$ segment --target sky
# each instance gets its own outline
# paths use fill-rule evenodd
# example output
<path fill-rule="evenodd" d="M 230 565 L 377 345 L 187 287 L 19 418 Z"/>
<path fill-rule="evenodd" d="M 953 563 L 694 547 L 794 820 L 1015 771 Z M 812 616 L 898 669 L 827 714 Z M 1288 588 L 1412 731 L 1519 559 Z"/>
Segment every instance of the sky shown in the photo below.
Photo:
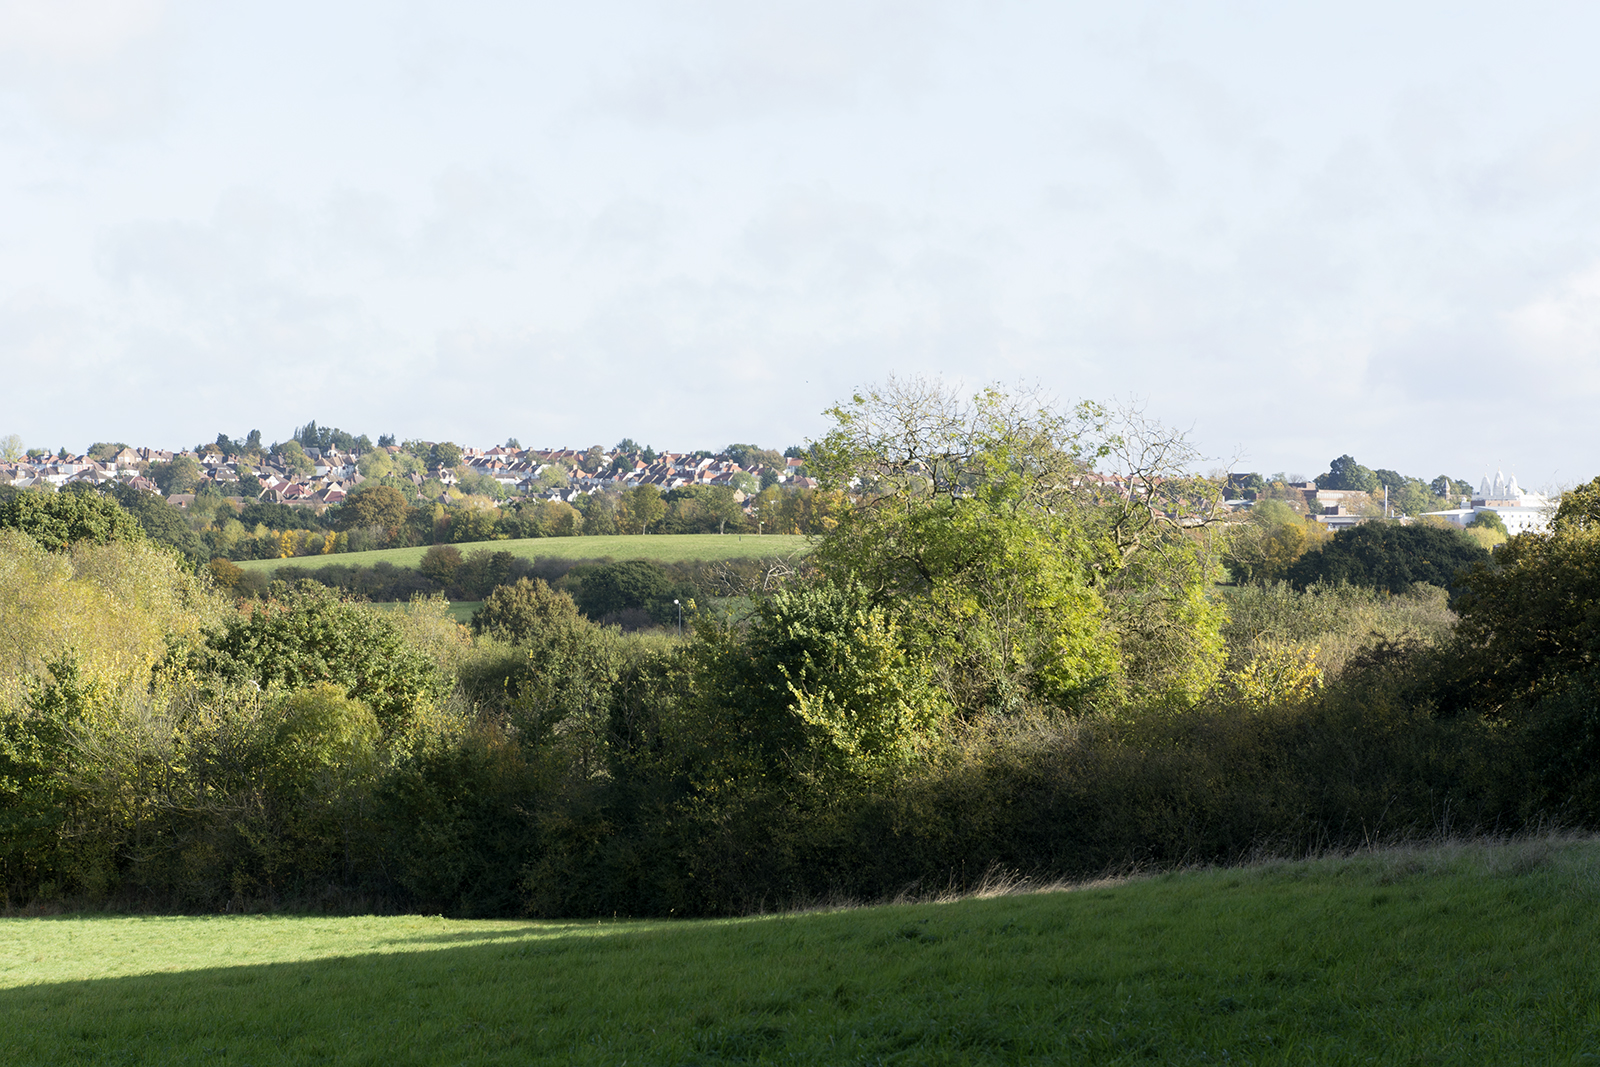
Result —
<path fill-rule="evenodd" d="M 662 449 L 795 445 L 828 430 L 827 407 L 893 375 L 1043 390 L 1065 406 L 1086 399 L 1132 405 L 1188 435 L 1210 467 L 1317 475 L 1347 452 L 1369 467 L 1473 480 L 1500 467 L 1530 488 L 1572 485 L 1600 472 L 1600 77 L 1593 74 L 1600 6 L 1575 2 L 1102 2 L 719 0 L 191 2 L 187 0 L 0 0 L 0 434 L 77 452 L 96 440 L 179 447 L 258 429 L 272 442 L 310 419 L 360 434 L 547 447 L 609 445 L 626 436 Z"/>

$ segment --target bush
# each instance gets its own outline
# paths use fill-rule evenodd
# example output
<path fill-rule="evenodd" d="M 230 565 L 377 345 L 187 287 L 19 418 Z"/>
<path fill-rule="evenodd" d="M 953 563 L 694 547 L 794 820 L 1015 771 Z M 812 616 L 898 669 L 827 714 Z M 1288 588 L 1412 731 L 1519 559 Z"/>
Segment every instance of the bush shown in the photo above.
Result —
<path fill-rule="evenodd" d="M 1299 590 L 1314 584 L 1348 584 L 1382 589 L 1399 594 L 1418 581 L 1453 590 L 1462 571 L 1489 558 L 1487 552 L 1456 531 L 1422 524 L 1404 525 L 1373 521 L 1339 532 L 1319 551 L 1306 552 L 1287 571 L 1287 581 Z"/>
<path fill-rule="evenodd" d="M 207 647 L 200 666 L 229 680 L 295 690 L 326 682 L 339 686 L 347 697 L 367 703 L 389 736 L 404 731 L 426 704 L 441 695 L 442 681 L 433 661 L 406 646 L 394 621 L 371 609 L 342 600 L 316 586 L 295 591 L 228 620 L 225 625 L 207 635 Z"/>

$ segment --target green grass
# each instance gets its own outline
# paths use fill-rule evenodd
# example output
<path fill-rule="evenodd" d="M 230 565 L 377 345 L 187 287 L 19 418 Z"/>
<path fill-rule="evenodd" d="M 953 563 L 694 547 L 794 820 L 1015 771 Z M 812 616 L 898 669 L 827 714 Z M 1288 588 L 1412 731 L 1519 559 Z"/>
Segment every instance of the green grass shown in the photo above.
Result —
<path fill-rule="evenodd" d="M 449 601 L 447 610 L 457 623 L 464 625 L 469 624 L 472 616 L 482 605 L 484 601 Z M 409 605 L 405 602 L 374 602 L 371 606 L 375 609 L 381 611 L 404 611 Z"/>
<path fill-rule="evenodd" d="M 702 535 L 625 535 L 605 537 L 559 537 L 464 543 L 456 546 L 465 556 L 479 550 L 506 551 L 523 558 L 646 560 L 668 563 L 746 558 L 773 558 L 809 552 L 810 540 L 802 535 Z M 369 566 L 383 560 L 398 566 L 415 567 L 428 548 L 413 547 L 284 559 L 241 561 L 237 564 L 247 571 L 273 571 L 285 565 L 313 569 L 328 565 Z"/>
<path fill-rule="evenodd" d="M 1590 841 L 1531 841 L 1498 846 L 1456 845 L 1302 863 L 1183 873 L 1062 892 L 710 922 L 457 922 L 434 918 L 76 918 L 0 920 L 0 1060 L 8 1064 L 656 1064 L 1595 1063 L 1600 1054 L 1600 845 Z"/>

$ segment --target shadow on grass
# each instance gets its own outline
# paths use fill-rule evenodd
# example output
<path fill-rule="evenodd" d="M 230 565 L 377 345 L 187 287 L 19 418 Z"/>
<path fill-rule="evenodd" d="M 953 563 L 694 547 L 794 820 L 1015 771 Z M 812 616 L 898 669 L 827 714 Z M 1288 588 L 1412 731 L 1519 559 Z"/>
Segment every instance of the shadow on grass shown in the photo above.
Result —
<path fill-rule="evenodd" d="M 642 968 L 629 959 L 640 950 L 640 937 L 611 938 L 592 928 L 559 934 L 546 928 L 530 929 L 531 937 L 508 931 L 494 943 L 409 952 L 381 952 L 310 960 L 54 983 L 0 990 L 0 1060 L 8 1064 L 247 1063 L 507 1063 L 569 1059 L 585 1042 L 613 1045 L 623 1036 L 594 1025 L 596 1011 L 613 1014 L 648 986 L 671 979 L 665 957 L 657 952 Z M 455 935 L 415 938 L 418 944 L 449 943 Z M 650 1044 L 628 1039 L 626 1046 L 643 1054 Z"/>

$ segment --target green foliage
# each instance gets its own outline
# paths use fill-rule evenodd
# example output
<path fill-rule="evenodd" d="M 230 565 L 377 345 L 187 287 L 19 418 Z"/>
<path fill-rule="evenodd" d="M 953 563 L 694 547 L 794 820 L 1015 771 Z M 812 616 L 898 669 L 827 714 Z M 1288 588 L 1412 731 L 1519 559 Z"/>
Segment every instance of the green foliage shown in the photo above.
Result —
<path fill-rule="evenodd" d="M 330 516 L 330 523 L 337 529 L 348 529 L 373 526 L 382 527 L 391 538 L 407 521 L 410 508 L 402 494 L 390 485 L 363 485 L 348 494 Z"/>
<path fill-rule="evenodd" d="M 927 664 L 908 657 L 889 613 L 873 605 L 862 587 L 822 583 L 794 586 L 759 601 L 748 631 L 738 636 L 711 631 L 704 636 L 705 672 L 712 678 L 705 729 L 718 744 L 757 753 L 767 770 L 864 773 L 905 762 L 949 710 L 931 679 Z"/>
<path fill-rule="evenodd" d="M 1283 580 L 1290 566 L 1310 548 L 1320 531 L 1309 530 L 1307 521 L 1282 500 L 1262 499 L 1250 510 L 1248 522 L 1230 529 L 1222 559 L 1237 584 L 1268 584 Z"/>
<path fill-rule="evenodd" d="M 279 446 L 276 451 L 275 458 L 286 470 L 292 473 L 308 476 L 314 473 L 315 467 L 308 455 L 297 441 L 292 440 Z"/>
<path fill-rule="evenodd" d="M 98 544 L 144 540 L 144 534 L 138 521 L 113 500 L 87 493 L 57 493 L 34 489 L 14 495 L 0 503 L 0 528 L 20 531 L 48 550 L 59 551 L 78 541 Z"/>
<path fill-rule="evenodd" d="M 207 652 L 198 665 L 229 680 L 294 691 L 325 682 L 338 686 L 347 697 L 364 702 L 374 712 L 388 735 L 403 733 L 427 705 L 438 697 L 441 683 L 435 663 L 405 645 L 393 620 L 369 608 L 337 599 L 319 586 L 288 593 L 233 618 L 206 637 Z"/>
<path fill-rule="evenodd" d="M 1481 561 L 1464 581 L 1465 593 L 1458 599 L 1461 699 L 1491 712 L 1560 692 L 1600 661 L 1600 528 L 1570 526 L 1550 536 L 1518 534 L 1496 550 L 1492 561 Z"/>
<path fill-rule="evenodd" d="M 546 630 L 576 626 L 578 619 L 578 610 L 572 598 L 564 592 L 553 591 L 543 580 L 523 578 L 512 584 L 499 586 L 485 598 L 481 608 L 473 615 L 471 624 L 474 634 L 487 634 L 514 644 L 532 643 Z"/>
<path fill-rule="evenodd" d="M 118 485 L 112 491 L 113 498 L 135 519 L 151 541 L 171 546 L 192 560 L 202 560 L 209 554 L 199 537 L 195 534 L 183 512 L 158 494 L 143 491 L 130 485 Z"/>
<path fill-rule="evenodd" d="M 1374 648 L 1435 649 L 1447 645 L 1457 620 L 1447 605 L 1445 590 L 1426 584 L 1416 585 L 1398 596 L 1371 587 L 1315 585 L 1299 591 L 1285 583 L 1229 589 L 1226 593 L 1227 619 L 1223 629 L 1231 670 L 1239 671 L 1260 657 L 1277 655 L 1287 650 L 1315 651 L 1315 665 L 1331 679 L 1341 675 L 1348 664 L 1362 662 Z"/>
<path fill-rule="evenodd" d="M 1462 570 L 1488 559 L 1486 551 L 1455 531 L 1424 524 L 1401 525 L 1397 523 L 1369 522 L 1339 532 L 1319 551 L 1305 553 L 1287 572 L 1286 579 L 1299 590 L 1317 583 L 1369 586 L 1400 594 L 1417 581 L 1453 589 Z"/>
<path fill-rule="evenodd" d="M 170 461 L 151 463 L 147 468 L 146 475 L 150 480 L 154 481 L 165 495 L 185 494 L 194 492 L 201 481 L 203 472 L 199 462 L 191 456 L 178 453 Z"/>
<path fill-rule="evenodd" d="M 347 451 L 358 446 L 357 438 L 346 432 L 334 427 L 320 426 L 312 419 L 304 426 L 297 428 L 292 435 L 293 441 L 306 448 L 314 447 L 324 450 L 332 448 Z M 259 446 L 259 434 L 252 430 L 252 435 Z M 360 440 L 365 440 L 364 434 Z"/>
<path fill-rule="evenodd" d="M 433 546 L 426 550 L 417 566 L 419 573 L 442 586 L 450 583 L 461 566 L 463 558 L 461 552 L 453 545 L 446 544 Z"/>
<path fill-rule="evenodd" d="M 1359 463 L 1347 454 L 1330 461 L 1330 471 L 1315 479 L 1318 488 L 1333 490 L 1352 490 L 1370 493 L 1379 488 L 1379 479 L 1375 472 Z"/>
<path fill-rule="evenodd" d="M 1085 529 L 1072 525 L 1071 481 L 1083 468 L 1083 431 L 1029 396 L 1013 397 L 991 388 L 968 403 L 929 382 L 890 383 L 832 411 L 837 426 L 817 447 L 812 463 L 830 481 L 861 480 L 864 499 L 841 515 L 814 555 L 821 570 L 841 586 L 859 584 L 875 604 L 894 611 L 910 653 L 935 665 L 948 698 L 964 714 L 1013 711 L 1035 699 L 1078 709 L 1119 673 L 1117 642 L 1093 579 L 1105 553 Z"/>
<path fill-rule="evenodd" d="M 1466 527 L 1470 529 L 1484 529 L 1498 533 L 1502 538 L 1510 536 L 1503 521 L 1497 513 L 1489 510 L 1484 510 L 1478 512 Z"/>
<path fill-rule="evenodd" d="M 666 505 L 657 489 L 648 485 L 641 485 L 625 492 L 624 498 L 627 522 L 618 524 L 626 526 L 628 532 L 647 533 L 660 522 L 666 513 Z"/>
<path fill-rule="evenodd" d="M 538 758 L 532 758 L 510 732 L 483 722 L 455 744 L 416 752 L 383 781 L 375 796 L 377 819 L 386 830 L 384 853 L 400 889 L 425 912 L 470 916 L 505 916 L 521 911 L 523 868 L 538 851 L 541 833 L 534 813 L 557 784 Z"/>
<path fill-rule="evenodd" d="M 336 789 L 341 779 L 372 776 L 376 768 L 380 729 L 376 716 L 364 702 L 349 697 L 341 686 L 324 681 L 287 694 L 277 706 L 275 722 L 267 748 L 266 769 L 274 788 L 287 793 L 301 792 L 316 783 Z"/>
<path fill-rule="evenodd" d="M 432 448 L 429 459 L 429 469 L 453 469 L 460 465 L 463 454 L 461 448 L 452 442 L 443 442 L 435 444 Z"/>
<path fill-rule="evenodd" d="M 644 612 L 657 622 L 664 622 L 676 616 L 672 601 L 675 597 L 681 601 L 688 600 L 688 592 L 674 585 L 660 566 L 648 560 L 627 560 L 621 562 L 578 566 L 568 573 L 566 584 L 574 589 L 573 599 L 584 615 L 594 620 L 608 620 L 628 612 Z"/>
<path fill-rule="evenodd" d="M 1551 522 L 1551 529 L 1556 532 L 1577 531 L 1600 528 L 1600 476 L 1588 482 L 1563 493 Z"/>
<path fill-rule="evenodd" d="M 662 524 L 663 533 L 724 533 L 730 526 L 735 533 L 743 528 L 743 512 L 729 487 L 697 485 L 672 489 L 661 497 L 666 509 Z"/>

